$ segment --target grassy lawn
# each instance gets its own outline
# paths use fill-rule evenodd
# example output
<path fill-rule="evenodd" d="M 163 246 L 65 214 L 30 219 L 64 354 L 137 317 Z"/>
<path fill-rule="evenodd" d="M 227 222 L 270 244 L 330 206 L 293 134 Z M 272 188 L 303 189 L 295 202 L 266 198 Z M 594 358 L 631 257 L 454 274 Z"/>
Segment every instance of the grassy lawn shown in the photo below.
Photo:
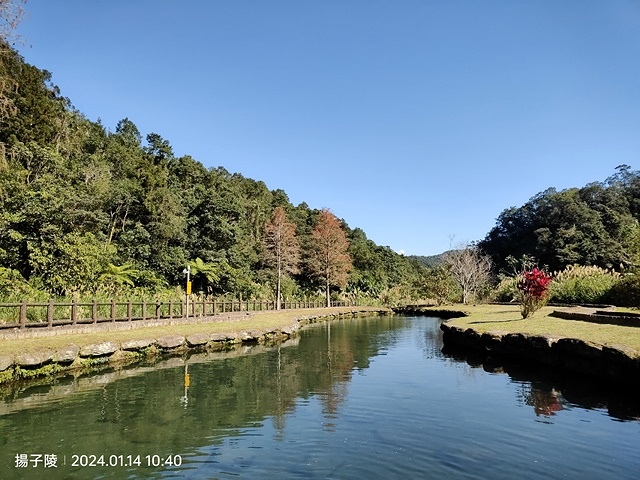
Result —
<path fill-rule="evenodd" d="M 109 331 L 102 331 L 90 333 L 73 333 L 17 339 L 0 339 L 0 355 L 14 355 L 25 352 L 34 352 L 50 349 L 55 350 L 75 343 L 81 348 L 87 345 L 96 344 L 108 341 L 119 343 L 132 340 L 139 340 L 174 335 L 186 336 L 198 333 L 210 334 L 215 333 L 235 333 L 244 330 L 259 330 L 268 331 L 290 326 L 297 318 L 336 314 L 358 310 L 380 311 L 381 307 L 331 307 L 333 308 L 301 309 L 252 313 L 244 318 L 206 323 L 180 324 L 163 326 L 145 327 L 127 330 Z"/>
<path fill-rule="evenodd" d="M 497 331 L 509 333 L 525 333 L 531 335 L 537 335 L 542 334 L 557 338 L 575 338 L 603 345 L 626 345 L 640 354 L 640 328 L 601 324 L 580 321 L 560 319 L 548 316 L 553 311 L 560 307 L 544 307 L 528 319 L 522 319 L 517 305 L 455 305 L 443 308 L 469 313 L 467 317 L 457 318 L 448 321 L 448 324 L 475 330 L 482 333 L 490 331 Z"/>

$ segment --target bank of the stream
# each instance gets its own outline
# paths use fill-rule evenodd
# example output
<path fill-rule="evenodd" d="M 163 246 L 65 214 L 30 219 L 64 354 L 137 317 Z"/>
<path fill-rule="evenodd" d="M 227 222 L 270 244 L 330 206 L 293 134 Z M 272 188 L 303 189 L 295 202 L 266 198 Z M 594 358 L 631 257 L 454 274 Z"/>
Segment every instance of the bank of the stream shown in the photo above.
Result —
<path fill-rule="evenodd" d="M 450 306 L 446 310 L 465 312 L 464 316 L 444 322 L 441 327 L 445 345 L 474 350 L 481 353 L 492 362 L 502 357 L 529 363 L 539 364 L 614 380 L 633 388 L 640 388 L 640 328 L 627 326 L 594 323 L 550 316 L 557 307 L 545 307 L 529 318 L 521 319 L 518 306 L 502 305 Z M 427 315 L 434 309 L 422 309 Z"/>
<path fill-rule="evenodd" d="M 100 326 L 43 330 L 36 333 L 16 331 L 4 334 L 0 340 L 0 383 L 68 373 L 74 371 L 82 373 L 106 367 L 110 368 L 128 365 L 156 356 L 181 354 L 193 350 L 222 350 L 241 343 L 264 343 L 281 341 L 295 335 L 300 326 L 325 320 L 389 312 L 384 307 L 334 307 L 330 308 L 229 314 L 189 320 L 179 320 L 163 325 L 152 323 L 145 325 Z"/>
<path fill-rule="evenodd" d="M 4 334 L 0 340 L 0 383 L 50 376 L 72 372 L 86 373 L 105 368 L 117 368 L 157 356 L 181 354 L 191 351 L 225 350 L 242 343 L 264 343 L 280 341 L 292 337 L 302 325 L 336 318 L 390 312 L 380 307 L 337 307 L 332 308 L 250 313 L 242 312 L 188 320 L 176 320 L 168 324 L 151 323 L 134 327 L 125 325 L 67 328 L 29 332 L 16 331 Z M 491 361 L 503 357 L 611 378 L 640 386 L 640 328 L 616 325 L 606 325 L 552 317 L 555 307 L 545 307 L 528 319 L 521 319 L 517 305 L 459 305 L 443 307 L 416 307 L 399 313 L 432 315 L 448 319 L 443 324 L 445 347 L 460 347 L 481 353 Z"/>

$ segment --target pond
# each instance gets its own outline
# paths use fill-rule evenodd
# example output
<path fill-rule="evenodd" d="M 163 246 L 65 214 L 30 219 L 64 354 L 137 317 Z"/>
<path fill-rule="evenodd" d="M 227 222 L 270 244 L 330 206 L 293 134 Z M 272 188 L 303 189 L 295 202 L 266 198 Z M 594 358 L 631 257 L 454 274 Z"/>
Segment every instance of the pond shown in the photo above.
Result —
<path fill-rule="evenodd" d="M 443 350 L 438 318 L 385 316 L 336 321 L 304 328 L 297 338 L 277 346 L 247 346 L 225 353 L 201 353 L 75 378 L 70 375 L 49 383 L 4 389 L 0 404 L 0 479 L 165 478 L 169 479 L 290 478 L 380 479 L 401 478 L 500 479 L 529 478 L 637 479 L 640 471 L 640 405 L 636 399 L 586 378 L 566 378 L 556 372 L 535 372 L 513 365 L 488 366 L 488 361 Z"/>

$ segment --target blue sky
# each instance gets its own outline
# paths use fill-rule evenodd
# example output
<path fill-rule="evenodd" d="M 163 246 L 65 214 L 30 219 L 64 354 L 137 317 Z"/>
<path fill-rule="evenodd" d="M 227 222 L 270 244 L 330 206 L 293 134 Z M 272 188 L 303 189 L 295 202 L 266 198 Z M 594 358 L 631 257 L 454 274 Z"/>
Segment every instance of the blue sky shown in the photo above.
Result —
<path fill-rule="evenodd" d="M 53 80 L 79 111 L 113 131 L 120 118 L 129 117 L 144 135 L 155 131 L 169 141 L 177 155 L 190 155 L 208 167 L 220 166 L 286 191 L 294 205 L 304 201 L 312 208 L 328 207 L 352 227 L 361 227 L 374 242 L 411 254 L 436 254 L 448 249 L 452 235 L 456 242 L 483 239 L 503 209 L 520 205 L 547 187 L 568 188 L 606 179 L 622 163 L 638 169 L 640 146 L 640 1 L 549 0 L 523 1 L 491 0 L 286 0 L 111 0 L 28 0 L 26 17 L 19 29 L 25 44 L 18 48 L 28 62 L 53 72 Z"/>

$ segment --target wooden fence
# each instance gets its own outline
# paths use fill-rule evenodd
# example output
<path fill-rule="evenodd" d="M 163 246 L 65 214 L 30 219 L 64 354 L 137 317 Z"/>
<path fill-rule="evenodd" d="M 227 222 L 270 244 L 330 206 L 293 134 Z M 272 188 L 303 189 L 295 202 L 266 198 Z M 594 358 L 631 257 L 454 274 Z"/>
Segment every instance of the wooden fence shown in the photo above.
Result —
<path fill-rule="evenodd" d="M 191 317 L 201 317 L 233 312 L 267 311 L 276 309 L 275 302 L 260 301 L 216 300 L 188 301 L 188 315 L 185 301 L 148 302 L 144 301 L 112 301 L 107 303 L 95 301 L 89 303 L 74 301 L 60 304 L 51 300 L 47 303 L 31 303 L 24 301 L 20 303 L 0 303 L 0 329 L 51 328 L 55 326 L 141 321 L 150 320 L 170 320 Z M 281 302 L 281 309 L 321 308 L 326 306 L 325 302 L 315 301 L 305 302 Z M 351 306 L 350 302 L 333 302 L 331 306 Z"/>

